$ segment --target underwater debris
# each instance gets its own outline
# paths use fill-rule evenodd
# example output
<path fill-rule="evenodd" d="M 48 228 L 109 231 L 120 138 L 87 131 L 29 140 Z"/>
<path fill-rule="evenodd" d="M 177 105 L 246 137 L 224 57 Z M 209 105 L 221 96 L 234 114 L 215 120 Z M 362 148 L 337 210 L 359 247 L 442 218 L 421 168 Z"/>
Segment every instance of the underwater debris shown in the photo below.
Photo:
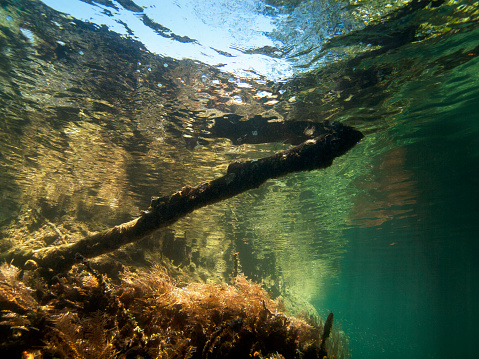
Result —
<path fill-rule="evenodd" d="M 139 218 L 85 238 L 74 243 L 44 248 L 34 252 L 15 248 L 1 255 L 0 260 L 13 261 L 16 265 L 21 266 L 29 259 L 33 259 L 45 270 L 52 270 L 56 273 L 68 270 L 75 262 L 75 257 L 78 252 L 86 258 L 91 258 L 114 251 L 122 246 L 139 240 L 161 228 L 170 225 L 186 215 L 197 209 L 232 197 L 248 190 L 258 187 L 269 179 L 280 177 L 293 172 L 306 171 L 329 167 L 335 158 L 344 154 L 360 141 L 363 137 L 361 132 L 337 122 L 328 122 L 323 131 L 318 137 L 314 138 L 288 150 L 279 152 L 274 155 L 256 160 L 231 163 L 228 167 L 226 175 L 194 187 L 186 186 L 172 195 L 153 199 L 149 211 L 143 211 Z"/>
<path fill-rule="evenodd" d="M 147 272 L 125 271 L 121 276 L 121 282 L 114 283 L 94 270 L 89 263 L 84 261 L 66 274 L 47 281 L 38 275 L 38 271 L 22 271 L 6 263 L 0 267 L 0 334 L 2 338 L 0 345 L 0 356 L 11 358 L 27 357 L 44 358 L 246 358 L 320 358 L 326 357 L 347 358 L 346 342 L 336 341 L 335 346 L 323 345 L 331 330 L 332 320 L 328 318 L 325 325 L 313 323 L 285 314 L 279 302 L 270 298 L 262 288 L 240 274 L 234 278 L 234 285 L 191 283 L 181 286 L 160 267 L 155 267 Z"/>
<path fill-rule="evenodd" d="M 332 312 L 328 315 L 328 316 L 324 326 L 323 333 L 321 340 L 321 350 L 325 351 L 325 345 L 326 339 L 328 339 L 330 335 L 332 329 L 333 321 L 334 316 Z"/>

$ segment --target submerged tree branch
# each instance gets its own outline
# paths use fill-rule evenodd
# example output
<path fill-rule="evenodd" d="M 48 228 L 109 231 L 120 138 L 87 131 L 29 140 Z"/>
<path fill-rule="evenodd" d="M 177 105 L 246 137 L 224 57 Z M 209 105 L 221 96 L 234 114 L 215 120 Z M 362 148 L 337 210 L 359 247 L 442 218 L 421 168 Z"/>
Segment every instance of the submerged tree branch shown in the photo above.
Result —
<path fill-rule="evenodd" d="M 58 272 L 68 270 L 75 262 L 75 257 L 78 252 L 87 259 L 111 252 L 127 244 L 138 241 L 159 229 L 170 225 L 186 215 L 197 209 L 232 197 L 253 188 L 257 188 L 268 179 L 280 177 L 292 172 L 307 171 L 329 167 L 332 163 L 333 159 L 344 154 L 363 138 L 362 133 L 350 127 L 342 125 L 336 121 L 325 126 L 324 131 L 321 135 L 300 145 L 265 158 L 243 162 L 234 162 L 229 165 L 226 175 L 195 187 L 187 186 L 169 196 L 153 199 L 148 210 L 142 212 L 140 217 L 129 222 L 118 225 L 110 229 L 85 238 L 71 244 L 49 247 L 34 251 L 12 250 L 2 255 L 3 259 L 9 261 L 13 260 L 17 266 L 22 266 L 29 259 L 34 260 L 40 267 Z"/>

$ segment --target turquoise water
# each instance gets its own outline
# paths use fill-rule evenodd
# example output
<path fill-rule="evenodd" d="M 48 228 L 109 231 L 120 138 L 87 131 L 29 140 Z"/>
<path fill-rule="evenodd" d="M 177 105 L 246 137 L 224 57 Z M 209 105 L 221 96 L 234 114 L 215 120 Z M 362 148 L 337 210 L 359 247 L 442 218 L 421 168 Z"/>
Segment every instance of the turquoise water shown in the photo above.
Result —
<path fill-rule="evenodd" d="M 374 220 L 374 211 L 383 212 L 379 217 L 390 215 L 389 220 L 369 226 L 354 226 L 343 233 L 348 240 L 339 277 L 328 285 L 326 298 L 316 304 L 318 308 L 329 308 L 343 319 L 342 326 L 350 336 L 353 357 L 366 358 L 475 358 L 479 350 L 476 339 L 478 313 L 477 302 L 479 291 L 477 285 L 479 270 L 477 255 L 479 249 L 477 220 L 478 208 L 478 140 L 476 76 L 466 75 L 473 68 L 477 69 L 477 60 L 474 64 L 456 69 L 454 75 L 434 83 L 419 82 L 408 87 L 410 103 L 405 114 L 399 115 L 405 120 L 394 129 L 399 143 L 400 162 L 388 159 L 386 154 L 377 159 L 384 162 L 373 170 L 377 180 L 373 189 L 383 192 L 392 200 L 386 205 L 370 211 Z M 397 183 L 382 171 L 394 172 L 400 178 Z M 400 163 L 403 177 L 394 167 Z M 405 214 L 394 215 L 394 211 Z"/>
<path fill-rule="evenodd" d="M 474 120 L 476 106 L 471 103 L 454 113 L 459 117 L 452 126 L 444 115 L 442 121 L 430 124 L 421 131 L 420 139 L 416 143 L 404 146 L 407 153 L 404 169 L 411 171 L 410 180 L 414 182 L 416 195 L 412 206 L 413 215 L 406 218 L 395 218 L 380 225 L 368 228 L 349 228 L 344 235 L 350 240 L 341 265 L 341 275 L 328 286 L 326 299 L 317 303 L 318 308 L 327 308 L 338 314 L 343 328 L 350 336 L 350 347 L 355 358 L 400 358 L 404 357 L 421 358 L 475 358 L 479 350 L 476 339 L 478 311 L 476 303 L 479 295 L 477 284 L 479 265 L 477 259 L 479 247 L 477 240 L 477 153 L 477 125 L 471 126 L 459 125 Z"/>
<path fill-rule="evenodd" d="M 2 1 L 0 73 L 1 87 L 0 189 L 0 250 L 31 242 L 35 246 L 55 245 L 127 221 L 149 206 L 150 198 L 223 175 L 229 162 L 266 156 L 290 146 L 287 142 L 241 143 L 248 136 L 233 129 L 230 137 L 215 136 L 215 124 L 224 121 L 262 119 L 309 124 L 299 132 L 303 136 L 322 120 L 333 119 L 361 130 L 366 138 L 326 170 L 293 174 L 193 214 L 135 248 L 135 253 L 151 266 L 158 257 L 148 252 L 158 248 L 180 268 L 201 267 L 209 280 L 228 281 L 232 271 L 232 253 L 239 252 L 242 271 L 277 296 L 297 298 L 311 303 L 324 318 L 331 310 L 335 315 L 335 326 L 347 334 L 352 358 L 479 358 L 477 335 L 479 292 L 479 224 L 479 62 L 479 3 L 468 1 L 355 2 L 325 1 L 164 1 L 12 1 Z"/>

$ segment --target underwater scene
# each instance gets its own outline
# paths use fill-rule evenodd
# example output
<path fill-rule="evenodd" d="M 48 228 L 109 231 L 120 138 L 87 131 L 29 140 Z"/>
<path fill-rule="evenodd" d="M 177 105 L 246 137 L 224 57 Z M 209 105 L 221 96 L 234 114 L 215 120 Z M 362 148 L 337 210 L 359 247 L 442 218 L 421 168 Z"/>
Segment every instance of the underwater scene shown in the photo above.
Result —
<path fill-rule="evenodd" d="M 0 358 L 385 358 L 479 358 L 479 1 L 455 0 L 0 0 Z"/>

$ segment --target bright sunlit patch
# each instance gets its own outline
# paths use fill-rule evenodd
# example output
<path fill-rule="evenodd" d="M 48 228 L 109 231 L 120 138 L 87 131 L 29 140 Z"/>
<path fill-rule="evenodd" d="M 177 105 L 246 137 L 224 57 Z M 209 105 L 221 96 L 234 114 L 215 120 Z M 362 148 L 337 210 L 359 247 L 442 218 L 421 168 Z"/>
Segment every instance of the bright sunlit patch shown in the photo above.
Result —
<path fill-rule="evenodd" d="M 174 1 L 163 1 L 160 6 L 156 0 L 135 0 L 136 4 L 144 10 L 140 12 L 131 11 L 114 2 L 116 8 L 110 7 L 95 3 L 89 4 L 79 0 L 42 0 L 46 5 L 84 21 L 88 21 L 100 25 L 106 25 L 110 30 L 125 36 L 132 36 L 141 41 L 150 52 L 178 59 L 186 58 L 195 59 L 210 65 L 222 64 L 221 69 L 240 77 L 259 79 L 263 76 L 273 80 L 282 80 L 291 76 L 293 72 L 289 63 L 285 59 L 274 58 L 261 54 L 248 54 L 237 49 L 251 49 L 275 45 L 267 34 L 275 29 L 271 18 L 261 13 L 261 4 L 252 0 L 243 0 L 235 2 L 223 0 L 216 1 L 206 0 L 201 2 L 190 0 L 180 2 Z M 144 16 L 162 28 L 156 32 L 152 27 L 145 25 Z"/>
<path fill-rule="evenodd" d="M 34 42 L 35 38 L 34 34 L 29 30 L 24 28 L 20 28 L 20 30 L 25 37 L 31 42 Z"/>

